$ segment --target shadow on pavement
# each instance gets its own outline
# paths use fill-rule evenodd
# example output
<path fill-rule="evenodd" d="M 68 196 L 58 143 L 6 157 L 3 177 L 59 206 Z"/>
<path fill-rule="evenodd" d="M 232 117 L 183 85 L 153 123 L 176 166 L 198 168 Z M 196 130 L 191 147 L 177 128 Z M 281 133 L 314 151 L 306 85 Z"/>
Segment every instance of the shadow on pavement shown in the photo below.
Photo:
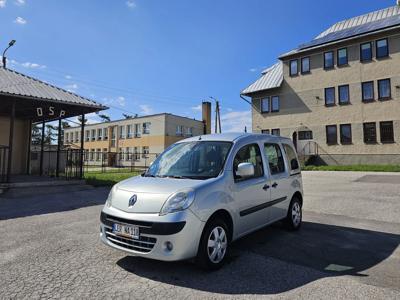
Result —
<path fill-rule="evenodd" d="M 10 219 L 51 213 L 67 211 L 90 206 L 104 204 L 110 188 L 98 188 L 94 189 L 67 193 L 59 194 L 61 193 L 53 194 L 41 195 L 19 198 L 0 198 L 0 220 Z"/>
<path fill-rule="evenodd" d="M 301 230 L 297 232 L 288 232 L 278 224 L 265 228 L 237 241 L 232 244 L 232 249 L 228 264 L 220 270 L 209 273 L 199 270 L 192 264 L 185 262 L 177 262 L 167 263 L 129 256 L 120 259 L 117 263 L 121 268 L 140 276 L 156 281 L 182 287 L 215 293 L 232 294 L 272 294 L 279 293 L 294 289 L 321 278 L 333 276 L 347 275 L 368 277 L 369 275 L 361 272 L 377 265 L 390 256 L 400 243 L 400 235 L 308 222 L 304 222 Z M 387 274 L 396 277 L 397 274 Z"/>

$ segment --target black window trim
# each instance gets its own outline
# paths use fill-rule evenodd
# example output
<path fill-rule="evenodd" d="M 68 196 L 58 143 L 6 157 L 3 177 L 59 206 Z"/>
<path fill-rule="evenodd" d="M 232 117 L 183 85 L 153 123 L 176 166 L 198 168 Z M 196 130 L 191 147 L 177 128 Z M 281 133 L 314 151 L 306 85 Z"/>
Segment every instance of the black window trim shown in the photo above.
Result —
<path fill-rule="evenodd" d="M 289 61 L 289 73 L 290 77 L 294 77 L 298 76 L 299 72 L 299 63 L 298 59 L 293 59 Z M 291 69 L 292 62 L 293 62 L 296 61 L 296 73 L 292 74 L 292 67 Z"/>
<path fill-rule="evenodd" d="M 305 56 L 307 57 L 302 57 L 301 60 L 301 74 L 303 75 L 312 73 L 311 72 L 311 60 L 310 56 Z M 304 59 L 308 59 L 309 62 L 308 71 L 303 71 L 303 61 Z"/>
<path fill-rule="evenodd" d="M 389 57 L 389 42 L 388 38 L 381 38 L 383 39 L 379 39 L 375 41 L 375 48 L 376 58 L 379 59 L 383 59 Z M 378 41 L 383 41 L 381 40 L 386 40 L 386 50 L 387 48 L 385 55 L 382 56 L 378 56 Z"/>
<path fill-rule="evenodd" d="M 361 83 L 361 90 L 362 102 L 366 103 L 370 102 L 374 102 L 375 100 L 375 90 L 374 81 L 366 81 Z M 370 99 L 364 99 L 364 84 L 370 84 L 368 83 L 372 83 L 372 98 Z"/>
<path fill-rule="evenodd" d="M 350 123 L 345 123 L 347 124 L 340 124 L 339 128 L 340 130 L 340 143 L 343 145 L 351 145 L 352 143 L 352 127 Z M 350 128 L 350 141 L 345 141 L 343 140 L 342 129 L 345 126 L 349 126 Z"/>
<path fill-rule="evenodd" d="M 327 145 L 337 145 L 338 143 L 338 138 L 337 140 L 338 134 L 337 129 L 337 125 L 326 125 L 326 141 Z M 329 137 L 328 132 L 328 127 L 334 127 L 336 130 L 336 136 L 335 140 L 337 141 L 334 142 L 329 142 L 328 135 Z"/>
<path fill-rule="evenodd" d="M 335 106 L 336 104 L 336 91 L 335 87 L 328 87 L 324 89 L 324 96 L 325 106 L 328 107 Z M 328 89 L 333 89 L 333 94 L 334 100 L 333 98 L 334 102 L 332 103 L 327 103 L 327 90 L 330 90 Z"/>
<path fill-rule="evenodd" d="M 377 135 L 376 126 L 376 122 L 364 122 L 363 125 L 363 140 L 365 144 L 377 144 Z M 375 134 L 375 139 L 372 141 L 367 141 L 366 138 L 366 127 L 367 125 L 371 125 L 372 123 L 374 128 Z"/>
<path fill-rule="evenodd" d="M 394 122 L 392 121 L 380 121 L 379 124 L 379 126 L 380 140 L 382 144 L 391 144 L 395 143 L 394 136 Z M 382 124 L 384 123 L 390 123 L 392 127 L 392 132 L 391 140 L 382 140 L 382 135 L 383 137 L 382 130 Z"/>
<path fill-rule="evenodd" d="M 377 81 L 378 95 L 378 99 L 379 101 L 383 101 L 392 99 L 391 84 L 391 79 L 389 78 L 384 78 L 386 79 L 381 79 Z M 380 85 L 379 83 L 383 81 L 387 81 L 385 80 L 389 81 L 389 96 L 387 97 L 381 97 L 380 94 L 381 94 Z"/>
<path fill-rule="evenodd" d="M 349 105 L 350 103 L 350 88 L 349 84 L 345 84 L 343 85 L 339 85 L 338 88 L 338 104 L 341 105 Z M 340 94 L 340 89 L 344 87 L 347 87 L 348 91 L 348 98 L 347 102 L 345 102 L 341 101 Z"/>
<path fill-rule="evenodd" d="M 337 49 L 337 66 L 340 67 L 348 66 L 348 48 L 346 47 L 342 47 L 344 48 Z M 339 55 L 339 51 L 342 50 L 346 50 L 346 62 L 341 64 L 340 62 Z"/>
<path fill-rule="evenodd" d="M 373 55 L 372 51 L 373 47 L 371 40 L 370 42 L 361 43 L 360 46 L 360 62 L 369 62 L 373 60 Z M 371 53 L 371 57 L 367 59 L 363 59 L 362 54 L 362 46 L 368 44 L 370 45 Z"/>
<path fill-rule="evenodd" d="M 323 53 L 324 61 L 324 70 L 329 70 L 334 69 L 335 63 L 334 51 L 332 49 L 331 51 L 327 51 Z M 325 54 L 327 54 L 328 53 L 332 53 L 332 66 L 327 67 L 326 64 L 326 59 Z"/>
<path fill-rule="evenodd" d="M 270 99 L 271 97 L 269 96 L 264 97 L 260 98 L 260 109 L 262 114 L 269 113 L 271 112 L 271 99 Z M 263 110 L 263 101 L 264 99 L 268 99 L 268 110 L 266 111 Z"/>

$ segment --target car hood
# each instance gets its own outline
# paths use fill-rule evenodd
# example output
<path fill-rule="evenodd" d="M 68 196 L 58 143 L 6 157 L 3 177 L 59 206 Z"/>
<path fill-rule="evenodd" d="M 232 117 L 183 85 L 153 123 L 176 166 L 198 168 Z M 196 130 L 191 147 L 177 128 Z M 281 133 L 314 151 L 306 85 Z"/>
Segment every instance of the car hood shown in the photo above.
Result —
<path fill-rule="evenodd" d="M 112 206 L 125 212 L 140 213 L 158 213 L 169 196 L 178 191 L 195 187 L 203 182 L 202 180 L 183 179 L 163 178 L 158 178 L 137 176 L 120 182 L 113 190 L 112 201 Z M 133 205 L 129 206 L 129 200 L 136 194 L 136 201 Z"/>

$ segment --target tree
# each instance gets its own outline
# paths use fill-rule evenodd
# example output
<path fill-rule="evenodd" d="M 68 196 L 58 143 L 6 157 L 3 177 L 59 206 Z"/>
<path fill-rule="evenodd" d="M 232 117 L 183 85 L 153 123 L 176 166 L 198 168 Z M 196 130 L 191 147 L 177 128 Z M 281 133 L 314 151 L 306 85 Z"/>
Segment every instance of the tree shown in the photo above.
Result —
<path fill-rule="evenodd" d="M 32 145 L 40 145 L 41 143 L 41 127 L 38 126 L 38 124 L 34 124 L 32 128 L 32 134 L 31 141 Z"/>
<path fill-rule="evenodd" d="M 122 114 L 125 119 L 129 119 L 133 118 L 133 116 L 125 113 Z"/>
<path fill-rule="evenodd" d="M 44 139 L 44 143 L 50 145 L 56 140 L 57 133 L 56 133 L 58 129 L 57 127 L 51 124 L 46 124 L 45 135 Z"/>
<path fill-rule="evenodd" d="M 102 121 L 105 122 L 110 122 L 111 120 L 109 116 L 104 114 L 102 114 L 98 115 L 99 119 L 100 117 Z"/>
<path fill-rule="evenodd" d="M 80 116 L 77 118 L 79 123 L 82 124 L 82 116 Z M 86 124 L 87 123 L 87 119 L 85 117 L 83 120 L 83 124 Z"/>

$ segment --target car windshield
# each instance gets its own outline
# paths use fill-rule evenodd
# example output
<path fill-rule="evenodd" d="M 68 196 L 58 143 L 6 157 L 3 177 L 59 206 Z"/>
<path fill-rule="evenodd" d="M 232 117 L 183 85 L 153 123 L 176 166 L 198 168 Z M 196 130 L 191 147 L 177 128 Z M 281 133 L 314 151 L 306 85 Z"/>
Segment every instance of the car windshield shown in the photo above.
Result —
<path fill-rule="evenodd" d="M 186 142 L 175 144 L 170 147 L 157 158 L 144 175 L 147 177 L 163 177 L 178 178 L 201 179 L 216 177 L 220 174 L 231 146 L 231 142 L 205 141 L 197 141 L 195 142 Z"/>

